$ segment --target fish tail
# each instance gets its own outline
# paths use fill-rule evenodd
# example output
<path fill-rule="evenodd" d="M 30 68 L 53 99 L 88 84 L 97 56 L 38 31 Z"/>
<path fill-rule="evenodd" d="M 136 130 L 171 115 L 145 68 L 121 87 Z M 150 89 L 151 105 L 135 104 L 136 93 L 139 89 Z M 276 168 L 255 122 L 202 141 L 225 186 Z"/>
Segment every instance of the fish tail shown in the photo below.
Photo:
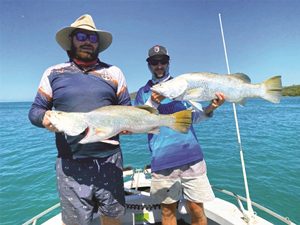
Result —
<path fill-rule="evenodd" d="M 263 85 L 265 90 L 265 94 L 262 96 L 264 99 L 273 103 L 279 103 L 280 101 L 281 96 L 282 88 L 281 76 L 274 76 L 263 82 Z"/>
<path fill-rule="evenodd" d="M 192 121 L 192 111 L 190 110 L 184 110 L 171 114 L 175 119 L 174 123 L 170 126 L 173 129 L 182 133 L 187 133 L 191 125 Z"/>

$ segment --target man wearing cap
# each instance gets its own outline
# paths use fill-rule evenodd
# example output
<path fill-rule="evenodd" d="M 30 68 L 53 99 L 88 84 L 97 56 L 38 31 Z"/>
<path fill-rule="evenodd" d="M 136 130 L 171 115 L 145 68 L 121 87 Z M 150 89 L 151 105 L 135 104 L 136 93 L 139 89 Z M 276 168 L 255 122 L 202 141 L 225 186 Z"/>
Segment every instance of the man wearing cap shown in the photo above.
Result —
<path fill-rule="evenodd" d="M 159 134 L 148 134 L 148 144 L 152 155 L 151 164 L 152 173 L 151 194 L 156 201 L 161 203 L 162 213 L 162 225 L 176 225 L 176 210 L 178 201 L 183 197 L 186 201 L 186 206 L 190 212 L 192 225 L 207 225 L 207 219 L 204 213 L 203 203 L 214 199 L 214 194 L 208 180 L 206 173 L 206 166 L 201 148 L 198 142 L 193 126 L 191 126 L 187 134 L 177 132 L 165 127 L 161 127 Z M 151 87 L 156 84 L 172 79 L 169 73 L 169 62 L 170 58 L 166 48 L 160 45 L 156 45 L 149 49 L 147 61 L 149 69 L 152 75 L 152 79 L 147 82 L 137 93 L 135 101 L 135 105 L 141 105 L 146 104 L 151 106 L 157 108 L 160 114 L 169 114 L 192 107 L 192 105 L 184 101 L 173 101 L 150 91 Z M 216 98 L 208 106 L 203 109 L 199 103 L 193 103 L 193 107 L 192 116 L 194 124 L 211 117 L 214 110 L 225 102 L 223 93 L 216 93 Z"/>
<path fill-rule="evenodd" d="M 51 131 L 57 131 L 48 119 L 48 113 L 53 109 L 68 112 L 88 112 L 107 105 L 130 105 L 130 98 L 123 73 L 118 67 L 107 64 L 99 60 L 98 54 L 108 48 L 112 41 L 112 35 L 108 32 L 97 29 L 91 15 L 83 15 L 68 27 L 64 28 L 57 32 L 56 37 L 57 43 L 68 53 L 69 61 L 49 68 L 44 72 L 34 101 L 29 112 L 29 120 L 38 127 L 44 127 Z M 84 144 L 77 143 L 82 139 L 84 134 L 76 136 L 69 136 L 56 132 L 55 134 L 58 153 L 56 164 L 57 186 L 59 194 L 62 212 L 62 222 L 67 225 L 87 225 L 92 223 L 93 212 L 99 212 L 102 225 L 111 225 L 120 224 L 119 217 L 124 214 L 125 206 L 122 171 L 123 167 L 122 155 L 120 146 L 115 144 L 119 139 L 118 135 L 103 142 Z"/>

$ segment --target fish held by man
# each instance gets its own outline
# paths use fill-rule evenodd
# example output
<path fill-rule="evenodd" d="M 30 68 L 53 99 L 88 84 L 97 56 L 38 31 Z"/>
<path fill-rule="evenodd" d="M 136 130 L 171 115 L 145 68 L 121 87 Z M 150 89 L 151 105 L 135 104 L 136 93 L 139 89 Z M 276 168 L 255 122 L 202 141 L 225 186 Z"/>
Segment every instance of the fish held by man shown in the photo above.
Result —
<path fill-rule="evenodd" d="M 261 83 L 255 84 L 251 84 L 250 78 L 246 74 L 240 73 L 225 75 L 203 72 L 197 72 L 195 73 L 189 73 L 183 74 L 165 82 L 155 85 L 151 89 L 152 91 L 171 99 L 176 100 L 205 101 L 209 101 L 215 98 L 215 93 L 220 92 L 224 93 L 226 101 L 244 105 L 246 98 L 262 98 L 273 103 L 279 103 L 282 89 L 281 76 L 275 76 L 268 79 Z"/>
<path fill-rule="evenodd" d="M 56 127 L 59 132 L 63 132 L 67 135 L 74 136 L 84 133 L 86 135 L 78 143 L 83 144 L 97 142 L 103 142 L 118 145 L 120 142 L 108 139 L 124 131 L 128 131 L 132 133 L 159 133 L 159 126 L 165 126 L 182 133 L 187 133 L 192 122 L 192 114 L 191 110 L 185 110 L 166 115 L 158 114 L 157 110 L 148 106 L 134 106 L 112 105 L 99 108 L 90 112 L 84 113 L 73 112 L 51 111 L 50 115 L 48 116 L 51 123 Z"/>

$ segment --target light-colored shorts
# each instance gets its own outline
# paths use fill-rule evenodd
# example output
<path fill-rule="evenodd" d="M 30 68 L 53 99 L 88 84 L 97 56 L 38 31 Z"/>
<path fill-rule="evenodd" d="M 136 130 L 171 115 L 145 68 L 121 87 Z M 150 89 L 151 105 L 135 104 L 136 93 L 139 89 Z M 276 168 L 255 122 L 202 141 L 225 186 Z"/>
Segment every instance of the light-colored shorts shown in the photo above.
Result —
<path fill-rule="evenodd" d="M 182 197 L 187 200 L 194 202 L 201 203 L 213 200 L 215 197 L 206 173 L 206 165 L 204 160 L 200 161 L 189 164 L 179 167 L 152 172 L 151 194 L 155 201 L 161 203 L 166 204 L 170 204 L 179 201 Z"/>

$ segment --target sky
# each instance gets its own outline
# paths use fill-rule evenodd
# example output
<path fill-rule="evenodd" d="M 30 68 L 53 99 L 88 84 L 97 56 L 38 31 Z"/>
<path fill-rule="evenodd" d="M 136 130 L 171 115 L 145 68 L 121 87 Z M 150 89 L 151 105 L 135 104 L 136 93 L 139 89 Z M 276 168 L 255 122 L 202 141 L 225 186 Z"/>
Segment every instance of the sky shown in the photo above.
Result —
<path fill-rule="evenodd" d="M 55 41 L 55 35 L 61 29 L 68 26 L 83 14 L 90 14 L 93 18 L 97 28 L 111 32 L 113 36 L 113 41 L 110 47 L 99 55 L 100 59 L 105 62 L 119 67 L 125 75 L 129 92 L 137 91 L 139 87 L 143 86 L 151 76 L 145 60 L 147 56 L 149 48 L 157 44 L 167 47 L 171 59 L 170 64 L 170 72 L 173 77 L 188 72 L 210 72 L 226 74 L 227 70 L 219 20 L 219 14 L 221 15 L 227 50 L 228 62 L 231 73 L 241 72 L 247 74 L 251 79 L 252 83 L 259 83 L 275 75 L 281 75 L 283 87 L 300 83 L 300 0 L 253 0 L 249 1 L 227 0 L 41 0 L 0 0 L 0 101 L 33 101 L 43 72 L 50 66 L 68 61 L 66 53 Z"/>

